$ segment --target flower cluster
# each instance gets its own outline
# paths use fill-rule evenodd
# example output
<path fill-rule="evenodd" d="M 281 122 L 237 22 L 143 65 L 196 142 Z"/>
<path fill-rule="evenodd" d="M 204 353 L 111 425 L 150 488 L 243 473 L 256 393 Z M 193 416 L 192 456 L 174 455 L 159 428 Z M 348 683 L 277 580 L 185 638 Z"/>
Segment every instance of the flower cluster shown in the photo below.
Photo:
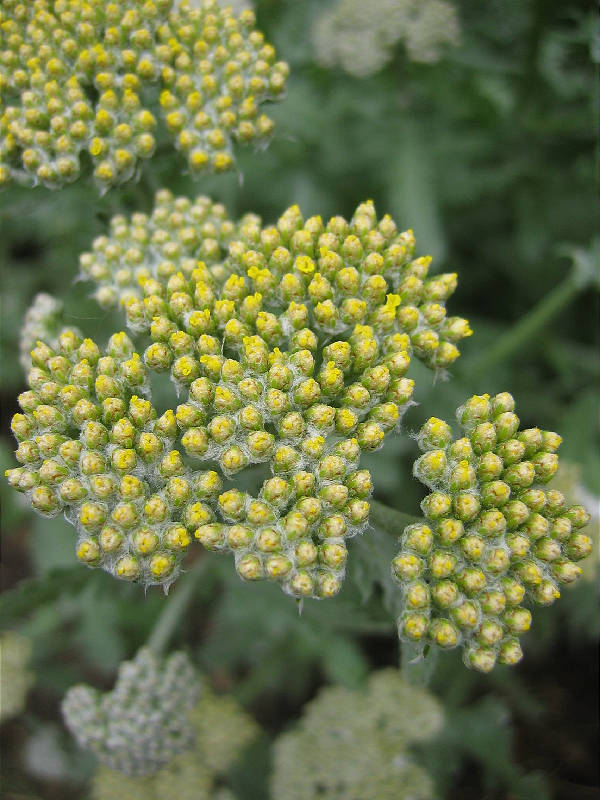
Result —
<path fill-rule="evenodd" d="M 0 635 L 0 722 L 18 714 L 23 710 L 27 693 L 33 682 L 33 674 L 27 667 L 31 654 L 31 643 L 29 639 L 13 631 L 3 631 Z"/>
<path fill-rule="evenodd" d="M 168 796 L 183 800 L 224 800 L 226 789 L 216 785 L 258 733 L 258 726 L 240 707 L 232 697 L 215 695 L 202 680 L 200 700 L 190 709 L 193 697 L 182 698 L 181 692 L 177 701 L 185 701 L 170 711 L 169 722 L 187 716 L 186 728 L 193 734 L 179 745 L 173 740 L 168 754 L 158 728 L 152 726 L 149 732 L 137 727 L 137 719 L 144 719 L 147 712 L 145 700 L 141 703 L 138 695 L 128 697 L 129 715 L 136 718 L 136 727 L 131 730 L 124 748 L 125 754 L 117 760 L 111 758 L 109 763 L 103 756 L 108 740 L 107 735 L 114 736 L 113 719 L 115 713 L 120 735 L 122 728 L 122 713 L 116 709 L 113 703 L 106 710 L 106 719 L 110 719 L 108 726 L 94 741 L 98 741 L 102 735 L 103 745 L 92 747 L 102 761 L 92 780 L 92 797 L 96 800 L 160 800 Z M 138 753 L 148 747 L 161 753 L 161 760 L 155 759 L 149 765 L 144 757 L 144 772 L 137 768 L 134 774 L 129 765 L 141 766 Z M 179 681 L 183 683 L 190 675 L 190 664 L 184 659 L 178 667 Z M 74 727 L 78 740 L 86 747 L 90 747 L 89 734 L 83 737 L 79 734 L 81 713 L 76 711 L 77 721 Z M 167 661 L 167 667 L 155 672 L 154 680 L 164 685 L 169 667 Z M 148 659 L 147 651 L 140 651 L 132 665 Z M 72 711 L 66 712 L 68 721 L 74 716 Z M 179 653 L 169 660 L 185 658 Z M 74 702 L 68 699 L 65 703 L 65 709 Z M 121 770 L 123 765 L 128 767 L 125 774 Z M 89 724 L 86 720 L 84 724 L 86 731 Z M 153 769 L 149 775 L 146 766 Z M 123 664 L 122 669 L 131 667 Z"/>
<path fill-rule="evenodd" d="M 460 353 L 455 343 L 472 332 L 464 319 L 446 316 L 444 303 L 456 286 L 456 274 L 427 278 L 430 257 L 415 258 L 412 231 L 399 232 L 389 215 L 378 221 L 371 202 L 359 206 L 350 222 L 336 216 L 325 226 L 318 216 L 304 221 L 297 206 L 287 210 L 274 226 L 264 228 L 253 214 L 235 224 L 227 220 L 223 208 L 200 196 L 195 202 L 160 191 L 152 216 L 114 217 L 110 236 L 101 236 L 81 259 L 82 274 L 98 283 L 97 298 L 103 305 L 122 303 L 132 332 L 149 335 L 152 341 L 140 357 L 125 333 L 113 335 L 104 354 L 94 343 L 64 331 L 55 350 L 41 343 L 33 351 L 28 391 L 18 397 L 23 412 L 12 420 L 22 467 L 7 473 L 11 484 L 28 495 L 34 508 L 47 515 L 64 509 L 79 533 L 77 556 L 90 566 L 101 566 L 119 577 L 169 585 L 193 534 L 209 549 L 234 552 L 237 571 L 245 580 L 273 579 L 295 597 L 335 595 L 341 587 L 347 553 L 345 540 L 366 528 L 372 487 L 369 472 L 359 469 L 360 452 L 378 449 L 409 407 L 414 382 L 405 376 L 413 353 L 433 369 L 445 369 Z M 215 462 L 221 474 L 229 478 L 250 464 L 267 463 L 273 472 L 256 498 L 236 488 L 225 490 L 217 472 L 189 470 L 185 461 Z M 158 417 L 149 399 L 148 372 L 168 372 L 183 402 Z"/>
<path fill-rule="evenodd" d="M 407 57 L 412 61 L 423 63 L 435 63 L 441 59 L 445 48 L 457 45 L 460 37 L 460 26 L 455 7 L 445 0 L 372 0 L 367 5 L 359 0 L 338 0 L 337 4 L 320 16 L 315 27 L 313 39 L 318 61 L 326 67 L 339 66 L 347 72 L 358 77 L 368 76 L 380 70 L 392 57 L 392 50 L 399 41 L 404 45 Z"/>
<path fill-rule="evenodd" d="M 63 700 L 63 713 L 67 726 L 82 747 L 92 750 L 102 764 L 130 776 L 140 776 L 156 772 L 178 754 L 190 748 L 194 742 L 194 729 L 190 720 L 190 711 L 196 702 L 200 692 L 200 683 L 192 665 L 184 653 L 179 652 L 172 655 L 162 663 L 148 649 L 141 649 L 133 660 L 120 665 L 117 683 L 112 691 L 103 695 L 89 686 L 82 685 L 71 688 Z"/>
<path fill-rule="evenodd" d="M 26 466 L 8 472 L 10 483 L 29 494 L 33 507 L 46 514 L 64 507 L 79 531 L 78 557 L 92 566 L 99 565 L 120 577 L 155 582 L 172 581 L 192 532 L 208 549 L 233 552 L 238 573 L 246 580 L 272 579 L 297 598 L 334 596 L 341 587 L 347 554 L 346 539 L 366 528 L 372 487 L 369 471 L 359 469 L 360 453 L 378 449 L 412 402 L 413 381 L 405 376 L 413 353 L 433 369 L 442 370 L 460 354 L 455 343 L 472 332 L 464 318 L 447 317 L 444 303 L 456 286 L 455 273 L 428 278 L 429 257 L 415 258 L 412 231 L 399 232 L 389 215 L 378 221 L 371 202 L 360 204 L 350 222 L 335 216 L 326 226 L 319 216 L 304 220 L 297 206 L 287 210 L 274 226 L 262 227 L 260 219 L 250 214 L 236 225 L 227 220 L 222 208 L 199 196 L 194 203 L 161 190 L 152 216 L 114 217 L 110 237 L 100 237 L 81 259 L 83 275 L 98 282 L 97 297 L 104 305 L 123 304 L 131 330 L 152 340 L 140 357 L 125 334 L 113 335 L 104 356 L 92 342 L 63 333 L 58 354 L 41 343 L 33 352 L 35 366 L 29 376 L 30 390 L 18 398 L 24 413 L 14 416 L 13 429 L 20 442 L 16 457 Z M 216 471 L 190 471 L 185 462 L 213 462 L 226 479 L 252 464 L 268 464 L 272 472 L 256 498 L 235 487 L 225 490 Z M 157 419 L 150 401 L 141 399 L 148 387 L 147 372 L 168 372 L 183 402 Z"/>
<path fill-rule="evenodd" d="M 411 760 L 408 747 L 413 743 L 429 740 L 442 726 L 442 713 L 438 703 L 426 690 L 404 683 L 397 670 L 389 669 L 372 674 L 365 692 L 359 692 L 339 687 L 326 688 L 309 704 L 297 729 L 282 735 L 274 745 L 274 769 L 271 784 L 272 796 L 280 800 L 302 800 L 319 797 L 328 800 L 345 797 L 361 800 L 403 800 L 427 800 L 434 796 L 434 788 L 428 775 Z"/>
<path fill-rule="evenodd" d="M 254 12 L 246 10 L 237 17 L 214 0 L 204 0 L 198 8 L 171 0 L 5 0 L 0 11 L 0 186 L 26 176 L 53 189 L 78 178 L 82 151 L 92 157 L 96 182 L 103 188 L 128 180 L 134 173 L 138 159 L 150 158 L 155 150 L 158 112 L 176 147 L 185 155 L 191 174 L 230 170 L 234 165 L 233 142 L 266 142 L 272 134 L 273 122 L 258 110 L 261 103 L 282 96 L 288 71 L 287 63 L 275 61 L 275 50 L 254 27 Z"/>
<path fill-rule="evenodd" d="M 523 657 L 518 637 L 530 628 L 531 612 L 521 604 L 527 596 L 536 604 L 549 605 L 560 596 L 559 586 L 577 580 L 582 570 L 575 562 L 588 556 L 592 548 L 590 537 L 580 530 L 590 519 L 582 505 L 568 506 L 562 493 L 545 487 L 558 468 L 557 450 L 562 440 L 558 434 L 533 428 L 520 430 L 512 395 L 505 393 L 472 397 L 456 411 L 464 437 L 454 440 L 450 425 L 434 417 L 426 421 L 417 438 L 423 454 L 414 464 L 414 475 L 431 490 L 421 503 L 425 521 L 407 526 L 402 535 L 402 548 L 392 563 L 392 571 L 402 588 L 403 612 L 398 623 L 402 640 L 448 648 L 463 645 L 466 665 L 487 673 L 496 663 L 515 664 Z"/>

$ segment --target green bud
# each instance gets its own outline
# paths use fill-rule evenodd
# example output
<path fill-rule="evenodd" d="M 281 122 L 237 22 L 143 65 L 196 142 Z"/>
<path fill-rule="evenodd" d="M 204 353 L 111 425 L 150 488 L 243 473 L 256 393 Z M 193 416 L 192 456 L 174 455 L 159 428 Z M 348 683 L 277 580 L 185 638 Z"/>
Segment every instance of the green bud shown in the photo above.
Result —
<path fill-rule="evenodd" d="M 225 526 L 215 523 L 202 525 L 195 531 L 194 535 L 208 550 L 219 550 L 224 546 L 225 540 Z M 240 569 L 238 565 L 238 571 L 241 575 Z M 246 577 L 244 574 L 242 577 Z"/>
<path fill-rule="evenodd" d="M 429 626 L 428 634 L 433 643 L 444 649 L 448 649 L 456 646 L 460 640 L 460 635 L 459 631 L 451 621 L 445 619 L 439 618 L 433 620 Z"/>
<path fill-rule="evenodd" d="M 506 665 L 515 665 L 522 659 L 523 653 L 518 638 L 509 638 L 501 644 L 498 654 L 498 663 Z"/>
<path fill-rule="evenodd" d="M 398 580 L 405 581 L 411 581 L 419 577 L 424 568 L 424 564 L 422 560 L 416 556 L 407 552 L 397 554 L 392 563 L 392 573 Z"/>
<path fill-rule="evenodd" d="M 429 621 L 428 616 L 422 613 L 410 612 L 403 615 L 398 622 L 398 631 L 400 639 L 417 642 L 423 640 L 427 634 L 429 626 Z"/>
<path fill-rule="evenodd" d="M 485 674 L 489 673 L 495 666 L 497 657 L 494 649 L 489 647 L 469 646 L 465 651 L 465 655 L 464 659 L 467 666 Z"/>
<path fill-rule="evenodd" d="M 448 608 L 456 604 L 460 597 L 459 589 L 453 581 L 449 580 L 442 580 L 435 584 L 432 589 L 432 598 L 437 605 L 441 608 Z"/>

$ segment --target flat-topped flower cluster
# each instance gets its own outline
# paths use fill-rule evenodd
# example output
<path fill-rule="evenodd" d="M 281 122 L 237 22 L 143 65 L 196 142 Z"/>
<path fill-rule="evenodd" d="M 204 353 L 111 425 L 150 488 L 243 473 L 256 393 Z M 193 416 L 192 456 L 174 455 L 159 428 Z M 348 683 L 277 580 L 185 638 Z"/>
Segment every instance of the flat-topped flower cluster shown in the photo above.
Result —
<path fill-rule="evenodd" d="M 64 511 L 78 531 L 77 555 L 88 566 L 100 566 L 118 577 L 169 586 L 194 535 L 209 549 L 233 552 L 238 573 L 246 580 L 272 579 L 295 597 L 331 597 L 341 589 L 347 555 L 346 539 L 366 529 L 372 478 L 359 464 L 360 452 L 377 450 L 411 404 L 414 382 L 406 376 L 413 354 L 434 370 L 443 370 L 460 355 L 456 342 L 472 333 L 465 319 L 446 316 L 445 302 L 456 286 L 456 274 L 428 277 L 430 258 L 415 258 L 412 231 L 400 232 L 388 215 L 378 221 L 372 202 L 360 204 L 350 221 L 335 216 L 326 225 L 319 217 L 303 218 L 297 206 L 287 210 L 274 226 L 263 227 L 259 218 L 249 214 L 236 224 L 226 219 L 224 209 L 201 196 L 193 201 L 160 191 L 153 214 L 113 218 L 109 236 L 97 238 L 92 251 L 80 257 L 83 276 L 97 283 L 96 297 L 104 305 L 122 303 L 132 333 L 152 340 L 139 354 L 126 333 L 113 334 L 105 350 L 67 330 L 59 336 L 55 350 L 42 342 L 32 351 L 31 389 L 18 398 L 23 412 L 12 420 L 22 466 L 7 473 L 12 486 L 27 494 L 34 508 L 45 515 Z M 149 377 L 155 371 L 169 373 L 182 403 L 159 415 L 152 404 Z M 223 482 L 251 464 L 266 463 L 272 471 L 256 498 Z"/>

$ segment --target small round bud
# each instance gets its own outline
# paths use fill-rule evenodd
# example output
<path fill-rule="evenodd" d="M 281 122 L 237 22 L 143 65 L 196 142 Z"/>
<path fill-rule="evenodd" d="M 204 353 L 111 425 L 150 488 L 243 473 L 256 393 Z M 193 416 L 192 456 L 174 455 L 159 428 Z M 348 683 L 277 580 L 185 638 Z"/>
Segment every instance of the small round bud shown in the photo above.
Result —
<path fill-rule="evenodd" d="M 413 580 L 419 576 L 423 570 L 424 564 L 422 560 L 413 554 L 407 553 L 400 553 L 392 560 L 392 571 L 394 576 L 401 581 L 406 581 Z"/>
<path fill-rule="evenodd" d="M 399 621 L 398 626 L 398 630 L 400 638 L 405 640 L 417 642 L 423 640 L 427 634 L 429 626 L 429 618 L 424 614 L 415 612 L 413 613 L 408 612 Z"/>
<path fill-rule="evenodd" d="M 440 647 L 444 649 L 448 649 L 456 646 L 459 642 L 460 638 L 460 634 L 457 628 L 448 620 L 439 618 L 433 620 L 429 626 L 428 634 L 431 640 Z"/>

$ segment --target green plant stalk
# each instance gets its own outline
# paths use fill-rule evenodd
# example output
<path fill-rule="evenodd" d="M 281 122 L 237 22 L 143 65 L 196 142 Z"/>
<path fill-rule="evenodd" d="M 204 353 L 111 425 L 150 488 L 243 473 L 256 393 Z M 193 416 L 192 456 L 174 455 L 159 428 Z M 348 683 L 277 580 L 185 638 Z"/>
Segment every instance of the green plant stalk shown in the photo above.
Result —
<path fill-rule="evenodd" d="M 192 599 L 198 579 L 210 559 L 202 558 L 194 563 L 188 572 L 178 581 L 178 587 L 159 616 L 147 641 L 147 645 L 158 655 L 164 651 L 176 629 L 180 618 L 184 613 Z M 378 501 L 371 501 L 371 513 L 373 522 L 388 532 L 399 534 L 407 524 L 414 522 L 416 518 L 411 515 L 393 509 Z"/>
<path fill-rule="evenodd" d="M 371 499 L 370 504 L 370 521 L 390 534 L 399 536 L 407 525 L 417 522 L 419 518 L 415 516 L 390 507 L 379 501 Z"/>
<path fill-rule="evenodd" d="M 514 327 L 498 339 L 495 345 L 481 355 L 470 370 L 471 374 L 479 374 L 489 371 L 523 347 L 533 337 L 558 313 L 577 295 L 580 287 L 573 274 L 571 274 L 556 286 L 535 305 Z"/>
<path fill-rule="evenodd" d="M 178 584 L 178 588 L 166 602 L 165 608 L 160 614 L 148 639 L 146 645 L 158 655 L 164 651 L 176 629 L 180 618 L 185 612 L 193 597 L 199 577 L 205 568 L 208 558 L 201 558 L 193 564 L 189 571 L 183 575 Z"/>
<path fill-rule="evenodd" d="M 425 687 L 429 684 L 437 663 L 439 652 L 436 648 L 432 648 L 422 653 L 421 649 L 410 643 L 400 641 L 400 668 L 402 675 L 407 683 L 416 686 Z"/>

